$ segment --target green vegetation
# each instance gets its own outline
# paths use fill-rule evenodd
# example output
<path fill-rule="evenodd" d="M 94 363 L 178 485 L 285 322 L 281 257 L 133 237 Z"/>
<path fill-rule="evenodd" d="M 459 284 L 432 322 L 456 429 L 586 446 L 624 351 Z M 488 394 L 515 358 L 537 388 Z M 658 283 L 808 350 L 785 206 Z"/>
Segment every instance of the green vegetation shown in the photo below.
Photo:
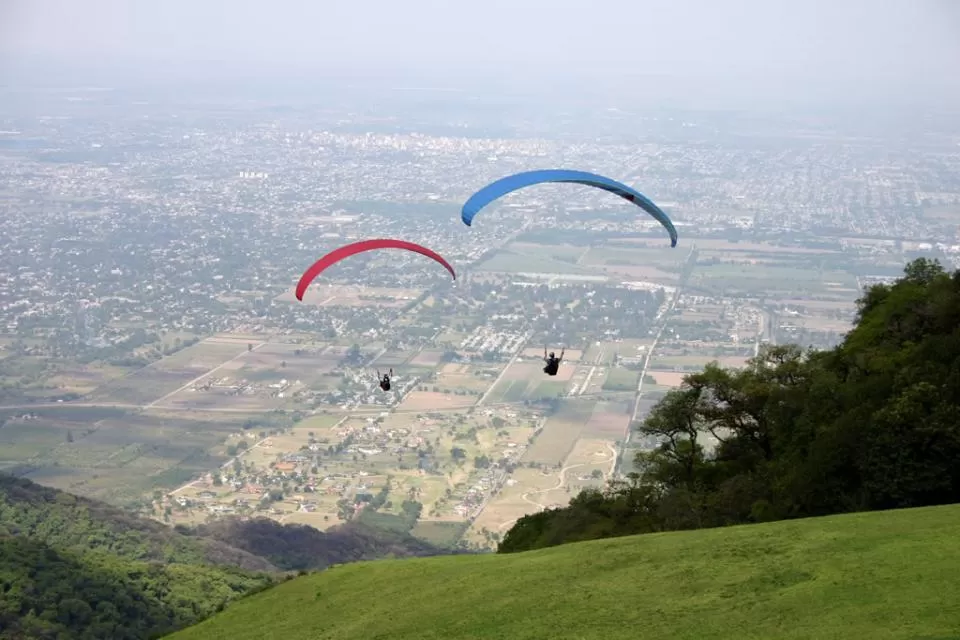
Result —
<path fill-rule="evenodd" d="M 0 590 L 4 594 L 0 602 L 0 639 L 9 640 L 28 638 L 70 638 L 97 640 L 104 638 L 130 639 L 154 637 L 194 623 L 219 610 L 232 600 L 273 583 L 277 579 L 265 574 L 257 575 L 238 570 L 186 564 L 130 561 L 102 552 L 80 553 L 57 549 L 38 540 L 24 537 L 0 535 Z"/>
<path fill-rule="evenodd" d="M 951 506 L 823 518 L 587 542 L 521 554 L 421 559 L 355 564 L 296 579 L 246 599 L 201 624 L 170 636 L 170 640 L 258 640 L 269 637 L 303 640 L 503 638 L 519 640 L 603 638 L 609 640 L 644 638 L 696 639 L 845 638 L 953 638 L 960 621 L 960 545 L 955 544 L 960 508 Z"/>
<path fill-rule="evenodd" d="M 362 516 L 360 522 L 350 522 L 322 531 L 307 525 L 292 524 L 284 525 L 267 518 L 257 518 L 245 521 L 225 519 L 197 527 L 192 534 L 222 541 L 267 559 L 279 568 L 286 570 L 318 570 L 337 564 L 388 557 L 403 557 L 441 555 L 447 552 L 407 534 L 408 526 L 402 531 L 393 530 L 379 522 L 367 523 Z M 374 516 L 391 518 L 406 522 L 403 517 L 371 512 Z"/>
<path fill-rule="evenodd" d="M 155 637 L 199 621 L 238 598 L 281 581 L 283 570 L 321 569 L 333 564 L 380 558 L 450 553 L 404 533 L 385 531 L 360 523 L 347 523 L 322 532 L 304 525 L 283 525 L 264 518 L 242 521 L 229 518 L 193 529 L 182 526 L 171 528 L 155 521 L 136 517 L 113 506 L 0 474 L 0 605 L 0 640 L 54 638 L 58 640 L 116 638 L 137 639 Z"/>
<path fill-rule="evenodd" d="M 114 507 L 0 474 L 0 591 L 4 594 L 0 608 L 0 638 L 90 638 L 147 638 L 197 622 L 238 597 L 277 582 L 276 568 L 270 562 L 217 540 L 186 537 L 159 523 L 131 516 Z"/>
<path fill-rule="evenodd" d="M 0 533 L 31 538 L 57 549 L 76 552 L 101 551 L 124 559 L 149 562 L 200 564 L 235 567 L 253 571 L 276 571 L 276 567 L 264 559 L 217 540 L 186 536 L 156 521 L 138 517 L 106 504 L 39 485 L 27 480 L 0 475 Z"/>
<path fill-rule="evenodd" d="M 507 250 L 502 250 L 478 266 L 476 271 L 516 272 L 575 274 L 587 274 L 594 273 L 589 269 L 581 267 L 574 264 L 542 255 L 535 255 L 517 253 Z"/>
<path fill-rule="evenodd" d="M 836 349 L 804 352 L 793 346 L 767 347 L 742 370 L 729 370 L 712 363 L 699 373 L 688 375 L 682 387 L 665 394 L 637 431 L 662 443 L 655 451 L 639 454 L 636 464 L 641 471 L 603 490 L 583 491 L 568 507 L 522 517 L 503 539 L 499 552 L 523 551 L 574 541 L 658 531 L 691 529 L 861 511 L 944 504 L 960 501 L 960 340 L 960 271 L 949 276 L 937 263 L 920 259 L 906 266 L 905 276 L 894 284 L 874 286 L 859 300 L 857 324 Z M 717 444 L 711 451 L 705 445 L 710 438 Z"/>
<path fill-rule="evenodd" d="M 639 372 L 617 367 L 611 367 L 608 372 L 602 387 L 603 391 L 636 391 L 638 384 Z"/>

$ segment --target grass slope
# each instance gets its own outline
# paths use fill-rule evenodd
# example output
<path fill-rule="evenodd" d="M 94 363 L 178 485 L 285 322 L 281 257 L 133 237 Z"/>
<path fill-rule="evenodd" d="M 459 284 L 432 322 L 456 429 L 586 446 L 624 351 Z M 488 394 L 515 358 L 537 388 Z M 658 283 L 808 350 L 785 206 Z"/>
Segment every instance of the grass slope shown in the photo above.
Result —
<path fill-rule="evenodd" d="M 585 542 L 517 554 L 378 561 L 338 567 L 285 583 L 243 600 L 210 619 L 168 637 L 172 640 L 210 640 L 457 639 L 493 640 L 685 638 L 692 639 L 847 638 L 947 640 L 960 638 L 960 505 L 855 514 L 764 524 L 646 535 Z"/>

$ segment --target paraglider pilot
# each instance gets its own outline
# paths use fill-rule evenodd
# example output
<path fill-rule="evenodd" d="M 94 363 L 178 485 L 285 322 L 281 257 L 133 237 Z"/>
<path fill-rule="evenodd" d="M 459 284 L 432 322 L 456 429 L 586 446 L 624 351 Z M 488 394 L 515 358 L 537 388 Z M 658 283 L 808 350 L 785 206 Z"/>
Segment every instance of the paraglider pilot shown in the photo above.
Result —
<path fill-rule="evenodd" d="M 548 375 L 553 376 L 557 375 L 560 363 L 565 353 L 565 348 L 561 350 L 559 358 L 555 356 L 555 352 L 550 352 L 548 357 L 546 348 L 545 346 L 544 355 L 544 360 L 546 364 L 543 370 Z"/>
<path fill-rule="evenodd" d="M 389 374 L 383 374 L 382 377 L 378 369 L 377 374 L 379 381 L 380 388 L 384 391 L 389 391 L 391 388 L 391 382 L 390 378 L 393 374 L 392 367 L 389 371 Z"/>

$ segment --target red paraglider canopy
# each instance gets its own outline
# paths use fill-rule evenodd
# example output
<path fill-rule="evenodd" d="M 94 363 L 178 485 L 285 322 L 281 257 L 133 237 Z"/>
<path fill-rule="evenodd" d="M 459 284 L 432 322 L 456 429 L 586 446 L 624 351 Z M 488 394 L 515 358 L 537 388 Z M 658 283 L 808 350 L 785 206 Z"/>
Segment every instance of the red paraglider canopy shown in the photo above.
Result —
<path fill-rule="evenodd" d="M 296 298 L 301 301 L 308 286 L 323 270 L 335 263 L 354 254 L 375 249 L 392 248 L 403 249 L 415 252 L 430 258 L 444 266 L 456 280 L 456 275 L 454 269 L 442 256 L 427 248 L 410 242 L 393 239 L 373 239 L 354 243 L 335 249 L 318 260 L 303 273 L 296 287 Z"/>

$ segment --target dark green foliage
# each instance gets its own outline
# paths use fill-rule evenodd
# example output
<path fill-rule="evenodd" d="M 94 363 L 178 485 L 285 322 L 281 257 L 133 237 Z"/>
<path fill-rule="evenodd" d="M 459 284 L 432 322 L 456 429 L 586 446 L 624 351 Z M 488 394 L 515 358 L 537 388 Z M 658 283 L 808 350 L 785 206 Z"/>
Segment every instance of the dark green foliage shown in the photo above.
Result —
<path fill-rule="evenodd" d="M 400 531 L 390 531 L 380 527 L 374 528 L 360 522 L 351 522 L 336 526 L 324 531 L 305 525 L 290 524 L 284 525 L 267 518 L 258 518 L 245 521 L 223 520 L 196 528 L 197 534 L 226 542 L 269 560 L 278 567 L 287 570 L 319 570 L 332 565 L 388 557 L 405 557 L 442 555 L 448 552 Z M 402 521 L 401 516 L 391 516 Z M 381 516 L 390 514 L 374 514 Z"/>
<path fill-rule="evenodd" d="M 186 536 L 159 523 L 129 515 L 115 507 L 0 474 L 0 640 L 48 638 L 57 640 L 115 638 L 154 638 L 197 622 L 223 608 L 228 602 L 276 583 L 278 570 L 268 561 L 219 541 Z"/>
<path fill-rule="evenodd" d="M 643 471 L 602 491 L 585 491 L 568 506 L 521 518 L 505 537 L 498 551 L 511 552 L 582 540 L 656 531 L 689 529 L 859 511 L 923 506 L 960 502 L 960 271 L 948 275 L 937 263 L 921 259 L 907 265 L 904 277 L 893 284 L 871 287 L 858 302 L 858 321 L 840 346 L 824 352 L 803 351 L 794 346 L 767 347 L 742 370 L 726 370 L 712 363 L 666 395 L 637 429 L 662 443 L 656 450 L 638 455 L 637 465 Z"/>
<path fill-rule="evenodd" d="M 388 557 L 426 556 L 449 553 L 401 532 L 386 531 L 351 522 L 324 532 L 302 525 L 285 525 L 266 519 L 220 521 L 193 529 L 183 526 L 171 528 L 157 522 L 133 516 L 109 505 L 0 474 L 0 640 L 49 639 L 153 638 L 200 621 L 239 597 L 273 585 L 282 578 L 277 567 L 292 570 L 321 569 L 334 564 Z M 404 503 L 404 516 L 395 516 L 409 529 L 408 519 L 415 523 L 420 503 Z"/>
<path fill-rule="evenodd" d="M 107 554 L 93 552 L 82 554 L 59 551 L 40 541 L 21 537 L 0 535 L 0 639 L 7 640 L 28 638 L 133 639 L 157 637 L 194 623 L 222 609 L 229 602 L 273 583 L 270 577 L 222 568 L 127 561 Z"/>
<path fill-rule="evenodd" d="M 186 536 L 161 523 L 129 514 L 117 508 L 98 501 L 80 497 L 22 479 L 0 474 L 0 522 L 8 534 L 34 538 L 59 550 L 102 551 L 131 560 L 190 563 L 237 567 L 253 571 L 277 571 L 275 567 L 265 560 L 222 541 Z"/>

